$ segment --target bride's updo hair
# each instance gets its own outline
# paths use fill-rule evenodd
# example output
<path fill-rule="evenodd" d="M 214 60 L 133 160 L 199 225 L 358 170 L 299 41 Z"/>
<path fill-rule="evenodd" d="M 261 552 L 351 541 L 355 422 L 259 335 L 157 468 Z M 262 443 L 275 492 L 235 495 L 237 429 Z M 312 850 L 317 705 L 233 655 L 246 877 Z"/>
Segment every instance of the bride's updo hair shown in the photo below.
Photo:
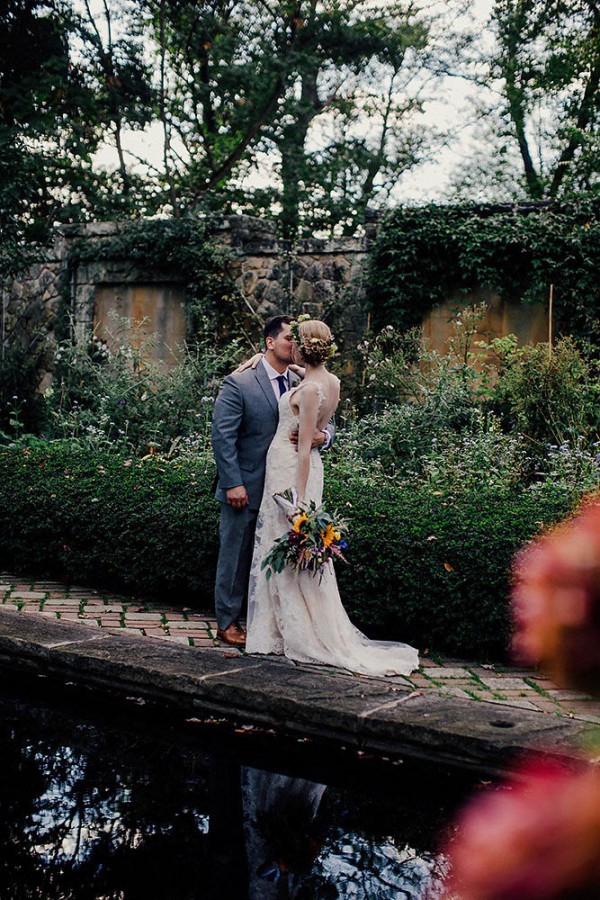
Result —
<path fill-rule="evenodd" d="M 292 335 L 297 344 L 299 353 L 304 362 L 314 366 L 323 364 L 334 354 L 336 349 L 330 329 L 324 322 L 314 319 L 308 319 L 302 320 L 301 318 L 293 324 L 291 330 Z"/>

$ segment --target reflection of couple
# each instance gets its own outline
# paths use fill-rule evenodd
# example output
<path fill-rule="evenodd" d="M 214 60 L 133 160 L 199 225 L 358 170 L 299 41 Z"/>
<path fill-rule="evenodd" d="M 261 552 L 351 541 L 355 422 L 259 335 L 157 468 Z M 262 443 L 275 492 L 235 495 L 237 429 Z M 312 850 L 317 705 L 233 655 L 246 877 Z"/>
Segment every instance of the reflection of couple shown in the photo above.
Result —
<path fill-rule="evenodd" d="M 268 580 L 260 565 L 274 542 L 289 529 L 289 522 L 272 495 L 296 487 L 299 502 L 322 503 L 323 467 L 319 450 L 330 443 L 335 433 L 330 420 L 339 402 L 340 382 L 324 366 L 333 349 L 329 328 L 319 320 L 295 322 L 288 316 L 277 316 L 265 323 L 266 352 L 258 364 L 226 377 L 214 409 L 213 443 L 218 473 L 217 497 L 221 502 L 220 550 L 215 593 L 218 636 L 227 643 L 246 648 L 250 652 L 283 654 L 297 661 L 327 664 L 371 675 L 408 674 L 419 665 L 417 651 L 405 644 L 368 640 L 349 620 L 342 605 L 332 564 L 325 565 L 322 579 L 307 571 L 288 567 Z M 247 595 L 248 599 L 248 639 L 238 621 Z M 302 382 L 290 366 L 291 362 L 304 375 Z"/>
<path fill-rule="evenodd" d="M 286 900 L 307 896 L 304 886 L 322 846 L 323 827 L 316 817 L 326 786 L 304 779 L 241 765 L 224 754 L 211 758 L 209 834 L 210 863 L 207 881 L 202 896 L 214 900 Z"/>
<path fill-rule="evenodd" d="M 242 766 L 241 780 L 245 846 L 248 865 L 248 900 L 276 900 L 295 897 L 302 892 L 302 882 L 309 873 L 321 847 L 315 820 L 326 786 L 303 779 Z"/>

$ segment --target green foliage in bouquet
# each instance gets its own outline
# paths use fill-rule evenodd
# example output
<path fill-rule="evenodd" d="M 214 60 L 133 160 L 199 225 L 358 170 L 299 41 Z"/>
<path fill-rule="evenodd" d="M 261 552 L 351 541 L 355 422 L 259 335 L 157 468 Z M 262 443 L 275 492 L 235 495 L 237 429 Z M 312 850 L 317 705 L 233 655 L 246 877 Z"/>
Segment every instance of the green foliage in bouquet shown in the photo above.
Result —
<path fill-rule="evenodd" d="M 318 573 L 322 576 L 324 566 L 330 559 L 337 558 L 346 561 L 342 551 L 348 546 L 345 537 L 347 527 L 345 522 L 341 520 L 337 513 L 329 513 L 324 505 L 318 506 L 312 501 L 307 504 L 300 504 L 298 512 L 291 519 L 292 527 L 274 543 L 262 562 L 261 568 L 266 570 L 267 581 L 275 573 L 280 573 L 287 566 L 300 570 L 309 570 L 314 576 Z"/>

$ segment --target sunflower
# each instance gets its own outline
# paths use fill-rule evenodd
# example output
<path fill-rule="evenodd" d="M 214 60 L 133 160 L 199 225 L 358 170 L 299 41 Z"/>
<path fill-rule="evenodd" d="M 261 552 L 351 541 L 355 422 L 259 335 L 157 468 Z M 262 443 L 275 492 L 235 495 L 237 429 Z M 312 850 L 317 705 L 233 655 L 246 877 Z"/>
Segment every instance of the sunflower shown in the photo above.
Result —
<path fill-rule="evenodd" d="M 296 517 L 293 521 L 293 529 L 296 533 L 300 533 L 302 524 L 307 521 L 308 517 L 305 513 L 303 513 Z"/>
<path fill-rule="evenodd" d="M 327 526 L 325 530 L 320 533 L 325 548 L 328 548 L 334 540 L 335 535 L 335 531 L 333 526 L 330 522 Z"/>

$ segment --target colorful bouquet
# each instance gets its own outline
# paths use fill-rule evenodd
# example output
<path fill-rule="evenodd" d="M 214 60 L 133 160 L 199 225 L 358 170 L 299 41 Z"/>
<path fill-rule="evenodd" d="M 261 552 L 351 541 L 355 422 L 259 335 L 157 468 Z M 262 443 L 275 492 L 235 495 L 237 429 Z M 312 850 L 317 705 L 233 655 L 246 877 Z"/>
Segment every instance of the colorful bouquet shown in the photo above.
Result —
<path fill-rule="evenodd" d="M 289 531 L 277 539 L 263 560 L 260 568 L 265 569 L 267 581 L 275 573 L 280 573 L 286 565 L 299 570 L 310 570 L 315 576 L 318 572 L 322 578 L 325 563 L 336 557 L 346 562 L 343 552 L 348 545 L 344 536 L 347 532 L 347 525 L 335 513 L 331 514 L 322 506 L 317 507 L 315 503 L 298 504 L 295 490 L 291 489 L 274 495 L 274 499 L 283 509 L 292 526 Z"/>

